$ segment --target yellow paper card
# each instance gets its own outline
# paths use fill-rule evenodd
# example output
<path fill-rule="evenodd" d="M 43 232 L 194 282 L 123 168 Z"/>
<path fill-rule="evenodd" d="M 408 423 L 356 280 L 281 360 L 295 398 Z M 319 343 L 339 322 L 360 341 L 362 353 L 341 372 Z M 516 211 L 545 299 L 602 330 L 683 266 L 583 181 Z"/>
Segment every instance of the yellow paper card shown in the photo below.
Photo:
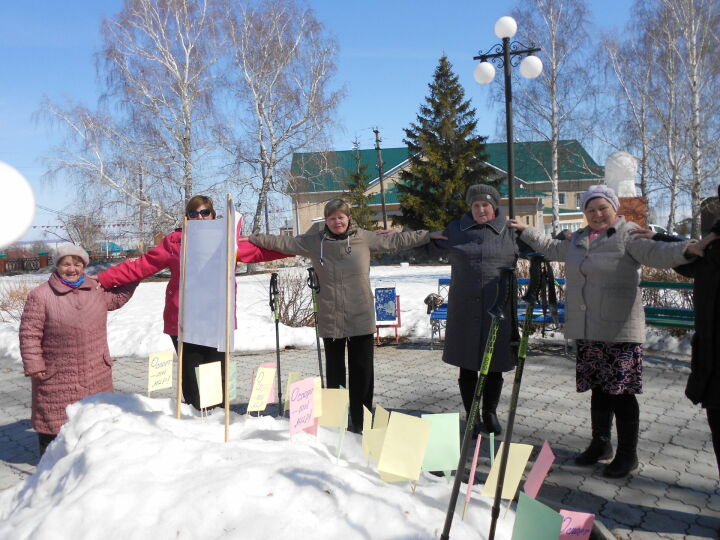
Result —
<path fill-rule="evenodd" d="M 363 430 L 363 444 L 367 446 L 369 455 L 373 457 L 376 464 L 379 463 L 386 431 L 386 428 L 380 429 Z"/>
<path fill-rule="evenodd" d="M 514 497 L 533 448 L 533 446 L 525 444 L 511 443 L 509 452 L 507 465 L 501 498 L 504 499 L 510 499 Z M 501 443 L 486 481 L 481 494 L 483 496 L 494 497 L 496 489 L 502 452 L 504 443 Z"/>
<path fill-rule="evenodd" d="M 221 362 L 217 361 L 200 365 L 197 369 L 198 377 L 198 385 L 200 397 L 200 407 L 205 408 L 222 403 L 222 394 Z"/>
<path fill-rule="evenodd" d="M 321 379 L 318 377 L 314 377 L 313 380 L 314 386 L 313 401 L 313 417 L 318 418 L 322 416 L 323 409 L 322 396 L 322 388 Z"/>
<path fill-rule="evenodd" d="M 287 387 L 286 392 L 286 397 L 284 401 L 284 410 L 288 411 L 290 407 L 290 388 L 292 384 L 300 380 L 301 376 L 300 372 L 296 371 L 291 371 L 288 375 Z"/>
<path fill-rule="evenodd" d="M 369 458 L 369 449 L 366 438 L 364 434 L 369 432 L 372 428 L 372 419 L 373 419 L 371 411 L 367 407 L 363 406 L 363 428 L 362 447 L 362 451 L 365 458 L 367 461 Z"/>
<path fill-rule="evenodd" d="M 390 413 L 385 409 L 381 406 L 377 405 L 375 411 L 373 429 L 379 429 L 387 427 L 389 421 Z"/>
<path fill-rule="evenodd" d="M 276 371 L 275 367 L 259 367 L 257 370 L 251 395 L 248 403 L 247 412 L 261 411 L 265 409 L 272 390 Z"/>
<path fill-rule="evenodd" d="M 159 390 L 172 387 L 173 379 L 173 367 L 174 351 L 161 351 L 161 352 L 150 353 L 148 363 L 148 393 Z"/>
<path fill-rule="evenodd" d="M 348 417 L 349 394 L 347 389 L 321 389 L 322 396 L 323 412 L 319 419 L 319 426 L 347 429 Z"/>
<path fill-rule="evenodd" d="M 418 479 L 430 436 L 432 425 L 430 421 L 401 413 L 393 412 L 390 417 L 377 468 L 379 472 L 401 477 L 408 480 L 414 481 Z"/>

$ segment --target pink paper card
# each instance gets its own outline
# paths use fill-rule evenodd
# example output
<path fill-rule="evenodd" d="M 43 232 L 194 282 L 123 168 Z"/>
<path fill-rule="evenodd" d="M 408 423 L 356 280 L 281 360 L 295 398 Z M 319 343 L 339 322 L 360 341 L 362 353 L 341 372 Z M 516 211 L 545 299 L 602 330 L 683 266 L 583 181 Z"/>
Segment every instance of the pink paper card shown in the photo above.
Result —
<path fill-rule="evenodd" d="M 559 512 L 563 518 L 559 540 L 588 540 L 592 531 L 594 518 L 594 514 L 590 514 L 565 510 L 561 509 Z"/>
<path fill-rule="evenodd" d="M 317 419 L 313 417 L 313 405 L 314 383 L 313 378 L 307 378 L 294 383 L 290 387 L 290 394 L 289 398 L 290 404 L 290 431 L 291 435 L 299 431 L 311 428 L 317 429 Z"/>
<path fill-rule="evenodd" d="M 528 496 L 535 499 L 548 473 L 551 466 L 555 459 L 554 455 L 547 440 L 544 442 L 540 452 L 528 476 L 523 489 Z"/>
<path fill-rule="evenodd" d="M 478 435 L 475 449 L 470 471 L 465 499 L 468 504 L 471 498 L 472 489 L 474 482 L 476 467 L 479 455 L 479 451 L 481 446 L 481 442 L 482 436 Z M 458 474 L 458 471 L 455 472 Z"/>

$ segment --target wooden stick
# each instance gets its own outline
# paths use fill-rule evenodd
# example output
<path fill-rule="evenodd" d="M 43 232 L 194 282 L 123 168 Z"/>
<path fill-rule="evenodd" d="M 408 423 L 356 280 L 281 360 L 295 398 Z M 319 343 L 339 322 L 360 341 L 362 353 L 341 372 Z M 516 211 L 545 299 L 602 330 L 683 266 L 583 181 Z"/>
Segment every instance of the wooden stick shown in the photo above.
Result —
<path fill-rule="evenodd" d="M 183 345 L 184 331 L 184 304 L 186 273 L 187 245 L 187 232 L 188 220 L 186 215 L 183 220 L 181 255 L 181 271 L 179 291 L 178 326 L 178 358 L 177 391 L 176 418 L 181 418 L 182 377 L 183 355 L 184 349 Z"/>
<path fill-rule="evenodd" d="M 234 227 L 235 229 L 234 211 L 232 203 L 232 196 L 228 192 L 227 197 L 226 219 L 227 221 L 227 240 L 226 253 L 227 257 L 226 272 L 226 317 L 225 356 L 225 386 L 224 390 L 225 402 L 225 442 L 229 442 L 230 396 L 230 372 L 232 332 L 234 331 L 234 316 L 235 296 L 234 291 L 235 267 L 235 242 Z"/>

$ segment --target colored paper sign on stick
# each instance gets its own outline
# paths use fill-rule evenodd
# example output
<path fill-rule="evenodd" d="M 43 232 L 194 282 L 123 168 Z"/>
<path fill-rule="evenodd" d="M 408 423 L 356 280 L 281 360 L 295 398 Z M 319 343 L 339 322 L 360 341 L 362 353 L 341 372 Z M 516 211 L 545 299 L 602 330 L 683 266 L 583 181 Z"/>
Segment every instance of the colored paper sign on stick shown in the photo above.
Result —
<path fill-rule="evenodd" d="M 301 376 L 300 372 L 296 371 L 291 371 L 288 375 L 288 379 L 286 387 L 284 402 L 284 410 L 289 410 L 290 398 L 290 388 L 292 384 L 300 380 Z"/>
<path fill-rule="evenodd" d="M 347 428 L 348 419 L 349 394 L 347 389 L 329 389 L 321 389 L 323 409 L 323 413 L 319 418 L 319 425 L 325 427 L 341 428 L 343 429 Z"/>
<path fill-rule="evenodd" d="M 363 444 L 367 445 L 369 455 L 373 457 L 376 465 L 379 463 L 385 436 L 387 431 L 386 428 L 381 428 L 377 429 L 371 429 L 363 432 Z"/>
<path fill-rule="evenodd" d="M 200 407 L 201 409 L 213 406 L 222 402 L 222 389 L 221 362 L 218 361 L 199 365 L 196 369 L 196 373 L 200 398 Z"/>
<path fill-rule="evenodd" d="M 257 371 L 251 395 L 248 403 L 247 412 L 261 411 L 265 409 L 271 392 L 274 385 L 274 378 L 276 370 L 274 367 L 260 367 Z"/>
<path fill-rule="evenodd" d="M 444 414 L 423 414 L 420 418 L 431 422 L 430 436 L 422 465 L 422 471 L 444 471 L 456 469 L 460 454 L 459 428 L 460 422 L 459 413 L 446 413 Z"/>
<path fill-rule="evenodd" d="M 469 503 L 470 500 L 475 477 L 475 473 L 481 445 L 482 436 L 478 435 L 474 452 L 473 460 L 471 466 L 470 473 L 468 481 L 465 499 L 466 503 Z"/>
<path fill-rule="evenodd" d="M 366 434 L 370 433 L 372 426 L 372 414 L 367 407 L 363 406 L 363 423 L 362 446 L 362 451 L 364 456 L 366 460 L 369 460 L 370 452 L 368 441 Z"/>
<path fill-rule="evenodd" d="M 308 378 L 293 383 L 290 389 L 290 431 L 291 435 L 307 428 L 311 428 L 317 424 L 313 415 L 314 395 L 315 386 L 313 378 Z"/>
<path fill-rule="evenodd" d="M 313 377 L 314 392 L 313 417 L 318 418 L 322 415 L 323 410 L 322 397 L 322 383 L 320 377 Z"/>
<path fill-rule="evenodd" d="M 592 531 L 594 518 L 594 514 L 577 512 L 561 509 L 559 513 L 563 518 L 559 540 L 588 540 Z"/>
<path fill-rule="evenodd" d="M 546 439 L 525 482 L 523 490 L 527 495 L 534 499 L 537 495 L 546 477 L 551 466 L 555 459 L 554 455 L 547 440 Z"/>
<path fill-rule="evenodd" d="M 556 540 L 559 538 L 563 519 L 561 515 L 545 505 L 528 496 L 524 493 L 520 491 L 518 505 L 515 514 L 515 521 L 512 536 L 512 540 L 525 540 L 529 539 L 538 540 Z"/>
<path fill-rule="evenodd" d="M 275 385 L 275 380 L 273 377 L 272 386 L 268 395 L 268 403 L 277 403 L 277 397 L 276 399 L 277 391 Z M 271 368 L 276 369 L 278 365 L 274 362 L 265 362 L 264 364 L 260 364 L 257 368 Z M 252 378 L 250 381 L 250 395 L 252 395 L 255 383 L 255 377 L 257 377 L 257 369 L 255 369 L 252 374 Z"/>
<path fill-rule="evenodd" d="M 148 363 L 148 395 L 151 391 L 155 391 L 167 388 L 171 388 L 173 383 L 173 363 L 174 355 L 173 351 L 162 351 L 149 354 Z"/>
<path fill-rule="evenodd" d="M 390 417 L 377 468 L 379 472 L 399 477 L 405 480 L 416 481 L 419 477 L 429 438 L 432 425 L 429 421 L 405 414 L 394 412 Z"/>
<path fill-rule="evenodd" d="M 524 470 L 531 454 L 533 446 L 525 444 L 511 443 L 509 453 L 501 497 L 503 499 L 513 499 L 516 492 Z M 500 465 L 500 458 L 503 448 L 504 443 L 501 443 L 488 476 L 482 492 L 482 496 L 494 497 L 497 484 Z"/>
<path fill-rule="evenodd" d="M 388 426 L 390 413 L 380 405 L 376 405 L 373 423 L 373 429 L 384 428 Z"/>

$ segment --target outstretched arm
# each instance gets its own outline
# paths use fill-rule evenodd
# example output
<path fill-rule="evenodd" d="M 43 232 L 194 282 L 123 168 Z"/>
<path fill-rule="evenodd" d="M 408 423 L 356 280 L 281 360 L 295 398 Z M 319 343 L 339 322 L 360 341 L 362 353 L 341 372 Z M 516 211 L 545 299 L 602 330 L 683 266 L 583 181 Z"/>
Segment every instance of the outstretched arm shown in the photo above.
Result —
<path fill-rule="evenodd" d="M 143 255 L 135 259 L 125 261 L 106 270 L 98 274 L 96 278 L 100 283 L 104 289 L 108 290 L 114 287 L 136 282 L 153 275 L 162 270 L 169 267 L 171 258 L 175 256 L 179 257 L 179 253 L 174 253 L 174 249 L 167 236 L 161 243 Z"/>

